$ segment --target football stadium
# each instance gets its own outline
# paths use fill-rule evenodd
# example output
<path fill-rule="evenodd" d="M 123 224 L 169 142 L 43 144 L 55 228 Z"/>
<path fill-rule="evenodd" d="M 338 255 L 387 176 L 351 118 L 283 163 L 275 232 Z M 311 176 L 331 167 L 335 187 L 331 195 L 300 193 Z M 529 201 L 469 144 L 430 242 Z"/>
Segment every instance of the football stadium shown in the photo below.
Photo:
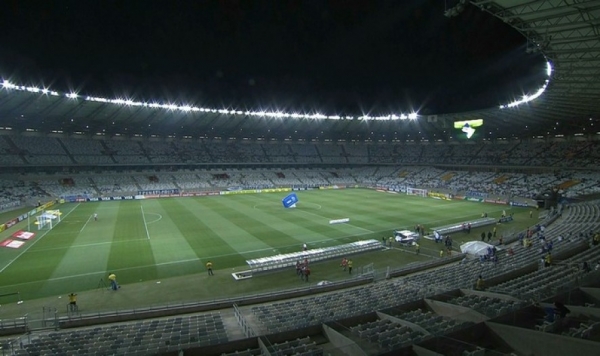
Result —
<path fill-rule="evenodd" d="M 115 1 L 92 5 L 79 2 L 46 5 L 15 2 L 2 16 L 0 45 L 0 346 L 2 355 L 200 355 L 239 356 L 470 355 L 600 355 L 600 71 L 599 2 L 591 0 L 454 0 L 262 2 L 252 0 L 184 3 Z"/>

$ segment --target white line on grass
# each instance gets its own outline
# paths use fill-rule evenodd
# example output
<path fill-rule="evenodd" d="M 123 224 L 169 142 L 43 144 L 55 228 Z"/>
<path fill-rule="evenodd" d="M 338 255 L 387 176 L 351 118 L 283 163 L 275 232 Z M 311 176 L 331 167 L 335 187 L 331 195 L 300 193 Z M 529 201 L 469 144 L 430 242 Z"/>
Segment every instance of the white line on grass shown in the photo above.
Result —
<path fill-rule="evenodd" d="M 104 245 L 109 244 L 127 243 L 141 241 L 147 241 L 147 238 L 143 238 L 141 239 L 122 240 L 118 241 L 111 241 L 94 243 L 84 244 L 79 244 L 67 246 L 59 247 L 55 247 L 43 249 L 38 249 L 33 252 L 42 252 L 54 250 L 60 250 L 74 248 L 87 247 Z"/>
<path fill-rule="evenodd" d="M 147 237 L 147 240 L 150 240 L 150 237 L 146 221 L 143 207 L 144 206 L 140 205 L 142 216 L 144 224 Z"/>
<path fill-rule="evenodd" d="M 94 272 L 90 272 L 81 274 L 66 276 L 50 278 L 45 280 L 40 280 L 21 283 L 5 286 L 2 287 L 10 287 L 21 286 L 36 283 L 47 281 L 53 281 L 64 280 L 72 278 L 84 277 L 88 276 L 97 275 L 107 273 L 104 271 L 98 271 Z M 184 260 L 167 262 L 150 265 L 146 265 L 116 269 L 111 269 L 111 271 L 116 272 L 120 272 L 130 270 L 146 268 L 165 265 L 184 263 L 191 262 L 200 261 L 199 257 L 198 258 L 190 259 Z"/>
<path fill-rule="evenodd" d="M 149 215 L 153 215 L 158 216 L 158 218 L 154 220 L 147 222 L 147 225 L 160 221 L 162 219 L 162 215 L 157 213 L 146 213 Z"/>
<path fill-rule="evenodd" d="M 40 237 L 36 239 L 29 245 L 19 254 L 13 259 L 9 261 L 7 265 L 0 269 L 0 273 L 4 272 L 8 267 L 25 253 L 33 246 L 45 236 L 48 232 L 53 231 L 51 230 L 47 230 L 47 231 L 43 233 Z M 65 215 L 61 220 L 64 219 L 80 205 L 82 203 L 78 203 L 76 206 L 67 213 Z"/>
<path fill-rule="evenodd" d="M 91 214 L 90 216 L 87 220 L 83 226 L 80 230 L 80 234 L 82 232 L 89 222 L 91 220 L 92 216 Z"/>

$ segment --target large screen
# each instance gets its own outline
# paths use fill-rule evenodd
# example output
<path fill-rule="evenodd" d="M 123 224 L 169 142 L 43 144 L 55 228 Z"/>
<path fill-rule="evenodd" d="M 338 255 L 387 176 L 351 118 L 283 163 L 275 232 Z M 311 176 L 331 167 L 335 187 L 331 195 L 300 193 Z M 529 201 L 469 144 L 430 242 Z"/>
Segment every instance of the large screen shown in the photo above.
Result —
<path fill-rule="evenodd" d="M 465 134 L 466 138 L 470 139 L 475 133 L 477 128 L 482 126 L 483 124 L 483 119 L 473 119 L 475 120 L 470 120 L 458 121 L 454 122 L 454 128 L 457 129 L 461 130 Z"/>

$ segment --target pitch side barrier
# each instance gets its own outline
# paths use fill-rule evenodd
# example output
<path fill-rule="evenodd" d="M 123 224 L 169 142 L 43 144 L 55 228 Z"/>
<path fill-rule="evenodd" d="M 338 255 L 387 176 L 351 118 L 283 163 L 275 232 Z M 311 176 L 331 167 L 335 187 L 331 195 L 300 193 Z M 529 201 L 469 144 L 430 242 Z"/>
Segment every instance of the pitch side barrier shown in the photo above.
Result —
<path fill-rule="evenodd" d="M 432 231 L 436 231 L 442 236 L 453 233 L 463 231 L 464 226 L 470 223 L 472 228 L 473 228 L 496 224 L 497 219 L 489 217 L 488 218 L 484 218 L 452 224 L 434 228 L 433 227 Z M 433 236 L 428 236 L 429 239 L 433 239 Z"/>
<path fill-rule="evenodd" d="M 76 196 L 67 196 L 63 197 L 62 202 L 91 202 L 108 201 L 131 200 L 135 200 L 155 198 L 184 197 L 218 196 L 221 195 L 241 195 L 267 193 L 280 193 L 296 191 L 321 190 L 334 190 L 352 188 L 362 188 L 357 185 L 348 186 L 344 185 L 330 185 L 328 186 L 287 187 L 266 188 L 256 189 L 233 189 L 214 191 L 208 191 L 188 192 L 177 189 L 149 190 L 140 190 L 134 195 L 124 195 L 104 197 L 92 197 L 80 195 Z"/>

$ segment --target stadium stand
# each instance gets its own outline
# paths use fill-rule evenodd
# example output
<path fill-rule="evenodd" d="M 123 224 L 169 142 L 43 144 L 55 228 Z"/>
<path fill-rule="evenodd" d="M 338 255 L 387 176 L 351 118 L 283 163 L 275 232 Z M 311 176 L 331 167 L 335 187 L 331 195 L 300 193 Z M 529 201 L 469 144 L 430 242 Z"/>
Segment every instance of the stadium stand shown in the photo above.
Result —
<path fill-rule="evenodd" d="M 546 247 L 535 233 L 530 247 L 525 247 L 518 233 L 506 239 L 505 246 L 498 248 L 496 262 L 465 258 L 457 255 L 441 266 L 424 263 L 388 273 L 398 277 L 327 293 L 318 293 L 301 298 L 265 302 L 242 308 L 241 312 L 258 336 L 238 351 L 233 341 L 245 339 L 240 330 L 225 324 L 221 313 L 213 312 L 51 332 L 35 332 L 14 342 L 3 341 L 3 350 L 14 350 L 13 354 L 80 354 L 88 348 L 100 354 L 145 354 L 197 350 L 216 345 L 231 344 L 218 353 L 228 355 L 288 354 L 325 355 L 331 341 L 298 332 L 329 325 L 351 341 L 369 350 L 389 351 L 401 349 L 412 344 L 429 345 L 440 337 L 472 329 L 475 321 L 450 316 L 425 304 L 429 300 L 437 299 L 451 305 L 476 311 L 488 320 L 501 321 L 504 316 L 528 312 L 540 302 L 574 290 L 596 278 L 596 271 L 587 272 L 581 267 L 584 261 L 591 264 L 600 259 L 599 249 L 589 244 L 590 233 L 600 230 L 600 203 L 593 201 L 570 205 L 559 215 L 552 215 L 538 223 L 545 226 L 545 242 L 552 242 L 553 264 L 544 268 L 540 262 Z M 352 184 L 386 188 L 418 187 L 464 194 L 532 197 L 552 187 L 561 187 L 563 195 L 568 198 L 600 192 L 600 179 L 594 171 L 561 169 L 592 167 L 600 156 L 600 145 L 594 142 L 530 142 L 480 143 L 469 145 L 394 145 L 264 143 L 260 144 L 189 141 L 162 142 L 22 136 L 0 137 L 0 162 L 15 166 L 54 165 L 69 166 L 135 164 L 117 172 L 109 167 L 54 174 L 26 172 L 17 177 L 5 175 L 1 180 L 0 209 L 13 207 L 8 205 L 44 196 L 134 194 L 140 190 L 167 189 L 209 191 L 239 187 L 263 187 L 286 186 L 311 187 Z M 593 339 L 597 333 L 599 320 L 581 316 L 566 327 L 554 322 L 523 323 L 533 331 L 558 334 L 575 339 Z M 528 173 L 472 171 L 442 165 L 487 165 L 499 162 L 506 165 L 530 165 L 550 168 Z M 204 163 L 282 163 L 282 166 L 234 168 L 225 165 L 158 169 L 149 164 Z M 485 291 L 471 291 L 479 274 L 487 281 Z M 361 164 L 366 162 L 394 164 L 346 168 L 343 163 Z M 293 166 L 304 162 L 331 165 L 308 168 Z M 592 308 L 598 301 L 581 298 L 582 307 Z M 481 349 L 464 347 L 465 354 L 477 354 Z M 372 315 L 375 310 L 398 320 Z M 269 342 L 275 335 L 284 335 L 277 342 Z M 369 314 L 368 321 L 355 321 Z M 508 247 L 515 255 L 506 254 Z"/>

